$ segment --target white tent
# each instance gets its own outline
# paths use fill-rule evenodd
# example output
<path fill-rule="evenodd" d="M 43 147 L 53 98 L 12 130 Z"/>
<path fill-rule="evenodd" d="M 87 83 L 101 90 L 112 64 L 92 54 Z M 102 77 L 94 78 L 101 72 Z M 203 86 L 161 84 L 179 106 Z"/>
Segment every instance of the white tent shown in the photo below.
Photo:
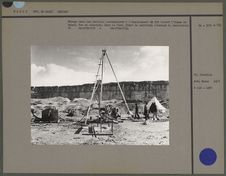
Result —
<path fill-rule="evenodd" d="M 157 106 L 157 110 L 159 110 L 163 111 L 167 109 L 160 103 L 156 97 L 154 97 L 148 102 L 147 106 L 148 110 L 150 108 L 151 104 L 155 102 L 156 106 Z"/>

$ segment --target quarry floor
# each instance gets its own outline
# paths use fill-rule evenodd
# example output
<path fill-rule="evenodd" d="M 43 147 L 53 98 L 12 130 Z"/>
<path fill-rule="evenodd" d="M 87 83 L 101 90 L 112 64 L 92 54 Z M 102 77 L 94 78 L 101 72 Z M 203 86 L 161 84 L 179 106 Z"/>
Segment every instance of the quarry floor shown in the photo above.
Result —
<path fill-rule="evenodd" d="M 49 123 L 31 123 L 31 143 L 35 145 L 169 145 L 169 121 L 160 121 L 162 122 L 156 121 L 148 120 L 146 125 L 143 124 L 143 121 L 133 122 L 129 120 L 125 120 L 123 123 L 113 124 L 114 131 L 112 136 L 99 136 L 93 137 L 90 135 L 82 135 L 88 132 L 88 127 L 84 127 L 82 131 L 78 134 L 74 134 L 79 127 L 71 122 Z M 106 124 L 104 124 L 102 129 L 102 133 L 111 133 L 111 127 Z M 95 126 L 96 133 L 100 133 L 100 127 Z"/>

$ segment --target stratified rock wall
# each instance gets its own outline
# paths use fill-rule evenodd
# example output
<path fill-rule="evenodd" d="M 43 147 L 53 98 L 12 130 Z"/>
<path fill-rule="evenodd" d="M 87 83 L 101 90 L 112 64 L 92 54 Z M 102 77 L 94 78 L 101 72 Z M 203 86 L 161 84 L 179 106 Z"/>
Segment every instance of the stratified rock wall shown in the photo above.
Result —
<path fill-rule="evenodd" d="M 121 82 L 120 84 L 124 93 L 125 97 L 127 101 L 147 101 L 154 96 L 159 97 L 157 98 L 167 100 L 169 97 L 169 82 L 167 81 L 144 81 L 142 82 Z M 94 84 L 85 84 L 83 85 L 70 86 L 66 86 L 40 87 L 31 87 L 31 98 L 44 98 L 59 97 L 64 97 L 68 98 L 72 100 L 75 98 L 83 98 L 90 99 L 91 97 L 92 92 Z M 107 83 L 103 85 L 103 100 L 118 99 L 122 99 L 122 97 L 119 89 L 117 83 Z"/>

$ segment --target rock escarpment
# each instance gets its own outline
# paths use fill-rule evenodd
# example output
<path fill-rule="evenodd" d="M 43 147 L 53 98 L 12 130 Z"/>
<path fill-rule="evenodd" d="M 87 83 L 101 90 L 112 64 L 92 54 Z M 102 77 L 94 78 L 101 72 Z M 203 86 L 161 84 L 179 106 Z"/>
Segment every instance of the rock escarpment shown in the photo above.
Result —
<path fill-rule="evenodd" d="M 169 96 L 169 82 L 167 81 L 144 81 L 140 82 L 120 82 L 120 84 L 124 93 L 125 97 L 128 102 L 141 101 L 149 101 L 152 97 L 156 96 L 158 99 L 163 100 L 168 100 Z M 41 87 L 31 87 L 31 98 L 44 98 L 61 97 L 70 98 L 68 99 L 72 100 L 75 98 L 83 98 L 90 99 L 92 92 L 94 84 L 82 84 L 84 85 L 67 86 L 63 86 Z M 117 85 L 117 83 L 107 83 L 103 85 L 103 100 L 118 99 L 122 99 L 122 97 L 119 89 Z"/>

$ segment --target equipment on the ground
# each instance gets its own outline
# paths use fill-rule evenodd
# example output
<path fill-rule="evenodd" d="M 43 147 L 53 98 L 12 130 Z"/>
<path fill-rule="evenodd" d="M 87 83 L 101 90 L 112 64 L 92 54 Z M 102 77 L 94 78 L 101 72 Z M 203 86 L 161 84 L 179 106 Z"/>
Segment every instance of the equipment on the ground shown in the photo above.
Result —
<path fill-rule="evenodd" d="M 57 123 L 58 121 L 58 110 L 54 107 L 47 107 L 46 109 L 42 111 L 42 117 L 41 121 L 46 122 L 53 122 Z"/>
<path fill-rule="evenodd" d="M 58 123 L 59 120 L 58 111 L 56 108 L 57 107 L 52 106 L 48 106 L 43 110 L 42 111 L 42 115 L 43 116 L 39 117 L 35 114 L 35 110 L 33 108 L 31 111 L 32 115 L 35 117 L 34 122 L 35 123 L 43 122 L 52 123 Z"/>
<path fill-rule="evenodd" d="M 76 130 L 75 134 L 78 134 L 82 131 L 83 127 L 80 127 Z"/>

